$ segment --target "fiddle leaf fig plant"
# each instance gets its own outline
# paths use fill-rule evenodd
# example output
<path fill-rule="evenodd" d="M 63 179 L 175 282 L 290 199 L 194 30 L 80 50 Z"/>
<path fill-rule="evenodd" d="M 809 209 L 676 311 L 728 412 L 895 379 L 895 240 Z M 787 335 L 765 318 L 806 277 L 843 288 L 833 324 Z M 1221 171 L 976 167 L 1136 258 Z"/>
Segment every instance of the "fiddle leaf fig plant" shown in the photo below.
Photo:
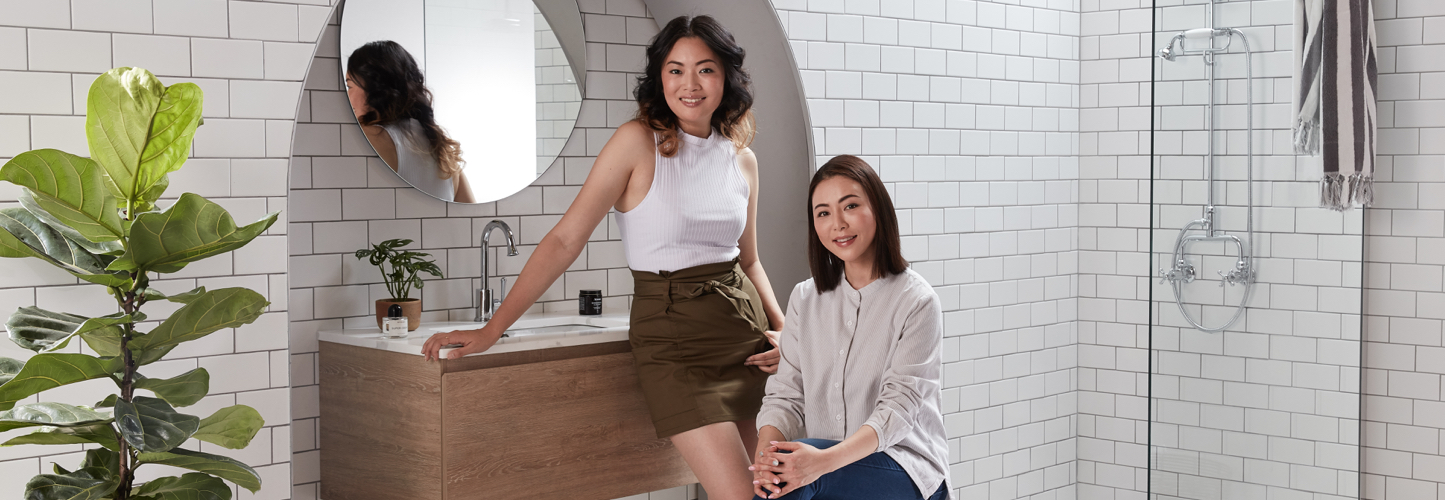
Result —
<path fill-rule="evenodd" d="M 412 239 L 391 239 L 372 245 L 371 249 L 362 249 L 355 252 L 357 259 L 368 258 L 369 262 L 380 270 L 387 289 L 393 300 L 408 300 L 412 287 L 420 289 L 425 285 L 419 274 L 424 272 L 440 279 L 444 275 L 434 261 L 424 259 L 431 256 L 425 253 L 399 250 L 401 248 L 412 243 Z"/>
<path fill-rule="evenodd" d="M 182 194 L 167 206 L 161 200 L 169 184 L 167 175 L 183 166 L 201 118 L 202 90 L 192 82 L 166 86 L 146 69 L 122 67 L 98 76 L 89 90 L 85 125 L 90 158 L 48 148 L 22 153 L 0 167 L 0 179 L 20 186 L 19 207 L 0 209 L 0 257 L 40 259 L 90 283 L 105 287 L 117 303 L 115 314 L 92 317 L 34 307 L 19 307 L 4 324 L 13 343 L 36 353 L 25 361 L 0 357 L 0 432 L 25 428 L 32 430 L 0 445 L 89 444 L 84 461 L 71 471 L 56 463 L 52 474 L 37 475 L 24 486 L 26 500 L 92 499 L 141 500 L 200 499 L 229 500 L 232 492 L 226 481 L 255 492 L 261 485 L 255 469 L 230 458 L 178 447 L 191 438 L 231 449 L 245 448 L 265 423 L 257 411 L 242 404 L 223 408 L 204 418 L 179 411 L 200 401 L 209 391 L 210 374 L 202 367 L 168 378 L 147 378 L 139 369 L 164 357 L 179 344 L 255 321 L 270 303 L 260 294 L 246 288 L 197 289 L 169 296 L 150 286 L 159 273 L 176 273 L 190 263 L 239 249 L 276 223 L 278 212 L 241 227 L 223 207 L 191 192 Z M 90 405 L 46 401 L 21 404 L 43 391 L 92 379 L 110 379 L 117 392 Z M 136 469 L 149 464 L 162 464 L 197 471 L 135 485 Z M 140 309 L 152 301 L 170 301 L 181 306 L 146 332 L 138 326 L 148 318 Z"/>

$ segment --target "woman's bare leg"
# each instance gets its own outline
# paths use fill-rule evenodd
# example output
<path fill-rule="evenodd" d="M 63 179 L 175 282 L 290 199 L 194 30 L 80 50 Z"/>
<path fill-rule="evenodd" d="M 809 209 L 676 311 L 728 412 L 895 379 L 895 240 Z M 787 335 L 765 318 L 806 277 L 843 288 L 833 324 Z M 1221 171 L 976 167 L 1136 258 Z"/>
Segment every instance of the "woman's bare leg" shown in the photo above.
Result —
<path fill-rule="evenodd" d="M 752 457 L 755 456 L 758 436 L 755 418 L 746 420 L 734 422 L 737 427 L 738 434 L 747 452 L 748 459 L 750 465 L 752 462 Z"/>
<path fill-rule="evenodd" d="M 751 473 L 747 470 L 750 453 L 744 445 L 745 440 L 740 438 L 740 429 L 736 422 L 719 422 L 683 432 L 670 438 L 675 447 L 679 450 L 707 493 L 709 500 L 749 500 L 753 498 Z"/>

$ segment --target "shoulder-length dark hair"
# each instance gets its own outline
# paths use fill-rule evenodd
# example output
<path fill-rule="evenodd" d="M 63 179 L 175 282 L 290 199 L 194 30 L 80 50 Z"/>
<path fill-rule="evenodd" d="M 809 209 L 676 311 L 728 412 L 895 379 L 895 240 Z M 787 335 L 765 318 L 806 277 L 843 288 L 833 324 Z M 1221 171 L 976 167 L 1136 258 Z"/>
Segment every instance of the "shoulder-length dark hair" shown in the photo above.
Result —
<path fill-rule="evenodd" d="M 413 57 L 398 43 L 388 40 L 369 42 L 354 50 L 348 59 L 346 71 L 356 85 L 360 85 L 366 93 L 366 103 L 371 110 L 357 119 L 363 125 L 382 125 L 395 123 L 408 118 L 416 119 L 420 123 L 422 132 L 431 145 L 431 155 L 437 159 L 440 178 L 447 179 L 461 171 L 465 163 L 462 159 L 459 143 L 448 136 L 436 122 L 432 105 L 432 95 L 425 85 L 423 75 Z"/>
<path fill-rule="evenodd" d="M 665 158 L 675 155 L 681 143 L 677 135 L 678 119 L 668 106 L 661 80 L 663 65 L 676 42 L 682 38 L 698 38 L 717 55 L 726 80 L 720 105 L 711 117 L 711 125 L 732 141 L 738 150 L 750 145 L 755 134 L 755 125 L 752 110 L 751 78 L 742 66 L 746 51 L 737 44 L 732 34 L 710 16 L 702 15 L 696 17 L 680 16 L 671 20 L 651 41 L 646 51 L 647 63 L 644 73 L 639 78 L 633 93 L 639 107 L 635 118 L 659 134 L 658 150 Z"/>
<path fill-rule="evenodd" d="M 806 205 L 809 220 L 813 218 L 812 197 L 819 183 L 834 177 L 844 177 L 859 183 L 862 187 L 874 215 L 876 228 L 872 245 L 875 257 L 874 268 L 883 278 L 904 272 L 910 264 L 902 257 L 899 224 L 894 206 L 881 179 L 869 164 L 860 158 L 850 155 L 840 155 L 829 160 L 814 174 L 810 183 Z M 810 223 L 808 233 L 808 253 L 811 272 L 817 290 L 825 292 L 830 291 L 839 286 L 845 263 L 824 246 L 814 226 Z"/>

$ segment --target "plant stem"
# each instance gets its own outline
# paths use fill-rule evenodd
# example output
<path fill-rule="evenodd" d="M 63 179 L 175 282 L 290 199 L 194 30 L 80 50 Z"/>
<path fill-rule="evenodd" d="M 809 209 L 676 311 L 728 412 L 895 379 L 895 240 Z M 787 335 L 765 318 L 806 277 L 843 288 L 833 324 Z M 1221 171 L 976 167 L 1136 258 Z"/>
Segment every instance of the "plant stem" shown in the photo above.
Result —
<path fill-rule="evenodd" d="M 123 357 L 123 376 L 121 384 L 121 399 L 129 403 L 133 399 L 135 366 L 131 351 L 127 347 L 134 331 L 134 320 L 125 324 L 119 348 Z M 123 437 L 119 440 L 120 483 L 116 489 L 116 500 L 125 500 L 130 496 L 133 480 L 133 469 L 132 458 L 128 444 Z M 123 292 L 124 299 L 121 304 L 123 311 L 127 314 L 134 314 L 138 309 L 136 292 L 132 291 Z"/>

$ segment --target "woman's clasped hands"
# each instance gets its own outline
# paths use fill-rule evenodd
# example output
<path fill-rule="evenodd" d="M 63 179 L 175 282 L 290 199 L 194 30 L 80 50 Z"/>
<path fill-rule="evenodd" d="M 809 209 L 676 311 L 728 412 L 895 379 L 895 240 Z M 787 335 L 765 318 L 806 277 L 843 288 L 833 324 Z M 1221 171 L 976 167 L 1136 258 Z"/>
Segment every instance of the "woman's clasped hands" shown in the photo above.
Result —
<path fill-rule="evenodd" d="M 761 498 L 777 499 L 817 480 L 823 475 L 836 469 L 830 465 L 830 455 L 825 451 L 805 443 L 786 441 L 770 441 L 770 446 L 758 452 L 753 465 L 748 468 L 754 475 L 754 494 Z"/>

